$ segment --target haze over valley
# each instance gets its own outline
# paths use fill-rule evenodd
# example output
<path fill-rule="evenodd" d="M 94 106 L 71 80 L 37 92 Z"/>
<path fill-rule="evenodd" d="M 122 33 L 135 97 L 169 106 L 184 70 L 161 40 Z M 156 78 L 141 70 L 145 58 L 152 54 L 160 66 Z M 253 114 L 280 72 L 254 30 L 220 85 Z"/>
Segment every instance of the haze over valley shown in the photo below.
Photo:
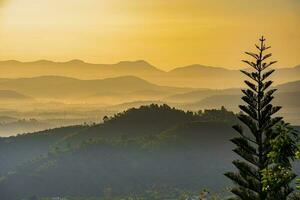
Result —
<path fill-rule="evenodd" d="M 250 200 L 300 200 L 300 56 L 300 0 L 108 0 L 0 0 L 0 200 L 227 200 L 231 199 Z"/>
<path fill-rule="evenodd" d="M 85 123 L 89 124 L 101 122 L 104 116 L 109 116 L 132 107 L 137 107 L 153 103 L 160 104 L 165 104 L 186 110 L 196 111 L 207 109 L 218 109 L 224 106 L 229 110 L 238 112 L 238 105 L 242 103 L 240 99 L 241 94 L 240 87 L 243 83 L 243 78 L 239 70 L 230 70 L 223 68 L 194 65 L 176 68 L 170 71 L 163 71 L 142 60 L 136 61 L 123 61 L 116 64 L 91 64 L 78 60 L 60 63 L 42 60 L 34 62 L 4 61 L 0 62 L 1 75 L 0 82 L 0 135 L 6 136 L 58 127 Z M 274 76 L 275 88 L 280 89 L 275 99 L 275 104 L 283 106 L 282 115 L 293 124 L 300 124 L 300 118 L 299 114 L 300 106 L 298 100 L 300 96 L 300 66 L 277 69 Z"/>
<path fill-rule="evenodd" d="M 212 66 L 207 66 L 199 64 L 194 64 L 186 66 L 175 67 L 171 70 L 166 71 L 154 66 L 145 60 L 129 61 L 122 61 L 115 64 L 93 64 L 76 59 L 66 62 L 55 62 L 46 60 L 42 60 L 30 62 L 22 62 L 14 60 L 0 61 L 0 65 L 1 71 L 0 78 L 29 78 L 43 76 L 61 76 L 86 80 L 113 78 L 124 76 L 134 76 L 145 80 L 155 84 L 167 86 L 178 87 L 202 88 L 221 89 L 239 87 L 243 79 L 243 76 L 238 69 L 244 69 L 241 67 L 234 67 L 238 70 Z M 277 70 L 273 77 L 276 84 L 280 84 L 299 80 L 300 74 L 300 65 L 297 66 L 277 67 Z"/>

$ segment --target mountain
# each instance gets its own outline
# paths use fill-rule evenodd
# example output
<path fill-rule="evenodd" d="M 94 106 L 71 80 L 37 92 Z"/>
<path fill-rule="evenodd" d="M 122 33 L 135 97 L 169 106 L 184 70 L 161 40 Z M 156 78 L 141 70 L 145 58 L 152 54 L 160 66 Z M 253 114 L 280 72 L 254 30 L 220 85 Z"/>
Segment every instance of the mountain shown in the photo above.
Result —
<path fill-rule="evenodd" d="M 238 105 L 242 105 L 245 103 L 241 99 L 241 94 L 216 94 L 218 95 L 213 95 L 196 102 L 183 104 L 177 107 L 189 110 L 195 110 L 195 111 L 209 108 L 209 109 L 225 107 L 236 112 L 239 112 L 239 108 Z M 279 114 L 284 117 L 287 122 L 294 124 L 300 124 L 300 118 L 299 114 L 300 110 L 300 101 L 299 103 L 300 96 L 300 92 L 279 92 L 274 95 L 273 105 L 278 105 L 283 107 Z"/>
<path fill-rule="evenodd" d="M 221 96 L 225 95 L 230 96 L 230 95 L 237 96 L 243 95 L 240 88 L 232 88 L 230 89 L 225 89 L 221 90 L 221 89 L 217 90 L 207 89 L 197 89 L 189 92 L 176 94 L 174 95 L 169 96 L 164 100 L 168 101 L 180 103 L 191 103 L 197 101 L 203 100 L 204 99 L 208 99 L 213 96 Z M 280 84 L 272 87 L 278 89 L 277 93 L 295 93 L 300 92 L 300 82 L 298 79 L 297 81 L 284 83 L 285 84 Z"/>
<path fill-rule="evenodd" d="M 214 95 L 227 94 L 239 94 L 241 93 L 240 89 L 234 88 L 230 89 L 219 90 L 205 89 L 197 89 L 190 92 L 177 94 L 169 96 L 166 99 L 165 97 L 165 101 L 169 102 L 178 103 L 191 103 L 197 101 L 199 101 L 203 99 Z"/>
<path fill-rule="evenodd" d="M 115 139 L 110 141 L 90 141 L 78 147 L 67 152 L 52 152 L 45 158 L 38 159 L 34 162 L 29 162 L 19 168 L 19 170 L 3 179 L 0 184 L 0 197 L 7 200 L 12 200 L 24 198 L 29 198 L 35 195 L 42 197 L 66 196 L 95 197 L 105 197 L 105 191 L 111 190 L 113 196 L 124 196 L 130 194 L 140 195 L 150 190 L 154 187 L 158 189 L 165 187 L 196 191 L 200 188 L 205 188 L 220 189 L 231 183 L 223 176 L 223 172 L 232 169 L 230 159 L 234 158 L 231 150 L 232 146 L 229 141 L 232 135 L 230 126 L 220 122 L 200 124 L 195 122 L 169 131 L 166 136 L 162 135 L 162 137 L 177 136 L 183 141 L 178 140 L 166 139 L 162 141 L 157 140 L 152 140 L 152 142 L 162 142 L 159 149 L 149 149 L 147 142 L 135 140 L 129 141 L 123 140 L 119 141 Z M 209 144 L 217 144 L 212 148 Z M 218 139 L 220 132 L 222 137 Z M 186 132 L 185 136 L 181 135 Z"/>
<path fill-rule="evenodd" d="M 223 106 L 236 112 L 239 111 L 237 105 L 242 103 L 240 99 L 241 92 L 239 88 L 225 89 L 198 89 L 160 86 L 136 77 L 128 76 L 104 79 L 86 80 L 57 76 L 44 76 L 40 77 L 11 79 L 0 79 L 0 115 L 18 118 L 15 122 L 2 124 L 0 134 L 5 136 L 49 128 L 86 123 L 100 122 L 104 116 L 119 111 L 132 107 L 138 107 L 145 104 L 155 103 L 160 104 L 166 103 L 173 106 L 187 110 L 192 110 L 196 111 L 211 108 L 219 108 Z M 282 114 L 289 123 L 296 124 L 300 124 L 300 119 L 299 115 L 300 107 L 298 102 L 299 96 L 299 88 L 300 81 L 296 81 L 285 84 L 281 84 L 274 87 L 279 89 L 278 95 L 275 99 L 276 104 L 283 106 Z M 29 119 L 35 119 L 38 121 L 33 121 Z"/>
<path fill-rule="evenodd" d="M 231 88 L 233 89 L 215 90 L 205 89 L 195 90 L 190 92 L 172 95 L 164 99 L 165 102 L 170 102 L 180 108 L 187 110 L 192 110 L 196 111 L 209 108 L 221 108 L 221 106 L 225 106 L 227 108 L 236 112 L 240 112 L 238 106 L 244 103 L 241 99 L 242 94 L 241 89 L 237 88 Z M 295 81 L 273 86 L 278 90 L 275 94 L 274 104 L 282 106 L 283 108 L 281 113 L 285 118 L 288 122 L 295 124 L 300 124 L 300 116 L 299 118 L 300 105 L 299 101 L 300 97 L 300 81 Z"/>
<path fill-rule="evenodd" d="M 189 66 L 176 68 L 168 72 L 168 76 L 172 81 L 176 82 L 181 85 L 185 86 L 189 85 L 190 87 L 201 88 L 219 88 L 223 89 L 226 88 L 237 87 L 240 83 L 241 77 L 242 79 L 242 74 L 237 70 L 231 70 L 223 68 L 217 67 L 201 66 L 203 65 L 190 65 Z"/>
<path fill-rule="evenodd" d="M 95 64 L 87 63 L 83 61 L 79 60 L 73 60 L 66 62 L 55 62 L 46 60 L 42 60 L 33 62 L 23 62 L 12 60 L 0 62 L 0 68 L 2 72 L 1 77 L 8 78 L 28 77 L 41 76 L 64 76 L 77 78 L 84 79 L 99 79 L 115 77 L 122 76 L 155 76 L 164 73 L 145 61 L 141 60 L 135 61 L 122 61 L 118 63 L 114 64 Z"/>
<path fill-rule="evenodd" d="M 34 100 L 30 97 L 17 92 L 10 90 L 0 90 L 0 101 L 9 101 L 7 100 L 14 101 L 19 101 Z"/>
<path fill-rule="evenodd" d="M 300 92 L 300 80 L 296 80 L 298 81 L 289 82 L 282 84 L 276 86 L 276 87 L 279 91 L 292 92 Z M 300 66 L 299 67 L 300 69 Z"/>
<path fill-rule="evenodd" d="M 108 107 L 108 109 L 114 110 L 118 110 L 120 111 L 125 110 L 129 108 L 137 108 L 143 105 L 157 104 L 160 105 L 166 104 L 165 102 L 159 101 L 151 101 L 147 100 L 149 101 L 135 101 L 129 102 L 118 104 L 111 106 Z M 170 105 L 169 103 L 168 105 Z"/>
<path fill-rule="evenodd" d="M 75 133 L 88 127 L 85 126 L 71 126 L 69 127 L 65 127 L 42 131 L 14 136 L 3 138 L 5 137 L 0 137 L 0 158 L 3 162 L 0 162 L 0 176 L 13 171 L 17 170 L 17 167 L 25 163 L 26 162 L 38 157 L 42 155 L 47 155 L 47 154 L 55 143 L 63 139 L 71 134 L 75 134 Z"/>
<path fill-rule="evenodd" d="M 108 97 L 112 96 L 112 93 L 116 95 L 130 96 L 151 96 L 155 93 L 159 96 L 192 90 L 187 88 L 181 88 L 161 86 L 150 83 L 142 79 L 132 76 L 126 76 L 113 78 L 89 80 L 81 80 L 73 78 L 57 76 L 41 76 L 41 77 L 10 79 L 0 79 L 0 90 L 11 90 L 37 98 L 60 99 L 77 99 L 83 101 L 87 98 L 108 96 Z"/>
<path fill-rule="evenodd" d="M 28 133 L 36 131 L 43 130 L 53 127 L 51 128 L 56 127 L 48 123 L 34 119 L 17 119 L 19 120 L 9 121 L 0 121 L 0 135 L 2 136 L 6 136 L 23 133 Z"/>
<path fill-rule="evenodd" d="M 11 200 L 25 198 L 29 198 L 34 195 L 41 197 L 66 196 L 104 196 L 106 188 L 112 188 L 113 196 L 125 195 L 133 192 L 137 194 L 142 193 L 154 187 L 158 189 L 165 186 L 182 190 L 190 189 L 195 191 L 207 187 L 214 189 L 224 188 L 228 183 L 222 172 L 232 168 L 230 161 L 233 157 L 232 146 L 229 140 L 233 135 L 231 126 L 236 120 L 234 114 L 225 110 L 209 111 L 200 115 L 172 108 L 166 105 L 151 105 L 128 110 L 117 114 L 101 124 L 86 126 L 67 127 L 6 138 L 0 138 L 0 175 L 0 199 Z"/>
<path fill-rule="evenodd" d="M 22 62 L 10 60 L 10 61 L 0 61 L 1 77 L 6 78 L 34 77 L 37 76 L 64 76 L 82 79 L 102 79 L 123 76 L 136 76 L 150 82 L 160 85 L 166 85 L 176 87 L 208 88 L 213 89 L 220 89 L 236 87 L 240 87 L 241 83 L 244 78 L 238 70 L 231 70 L 219 67 L 213 67 L 200 65 L 198 64 L 179 67 L 167 72 L 159 69 L 145 61 L 141 60 L 133 61 L 124 61 L 114 64 L 93 64 L 78 60 L 74 60 L 66 62 L 56 62 L 43 60 L 32 62 Z M 279 68 L 274 74 L 274 79 L 278 84 L 298 80 L 300 79 L 300 67 L 298 66 L 292 68 Z"/>
<path fill-rule="evenodd" d="M 3 123 L 7 123 L 17 121 L 18 119 L 13 117 L 7 116 L 0 116 L 0 123 L 2 124 Z"/>
<path fill-rule="evenodd" d="M 111 65 L 111 69 L 112 67 L 115 71 L 116 72 L 123 72 L 124 74 L 124 75 L 129 73 L 129 74 L 137 76 L 140 74 L 145 75 L 152 75 L 150 76 L 162 74 L 163 72 L 164 71 L 160 70 L 147 62 L 143 60 L 138 60 L 136 61 L 122 61 L 116 64 Z"/>
<path fill-rule="evenodd" d="M 229 187 L 230 183 L 222 173 L 233 168 L 231 161 L 236 157 L 232 151 L 233 145 L 230 140 L 235 134 L 230 125 L 237 123 L 235 114 L 224 109 L 220 110 L 208 110 L 203 113 L 186 112 L 166 105 L 150 105 L 129 109 L 110 117 L 103 123 L 90 126 L 79 126 L 67 127 L 6 138 L 0 138 L 0 175 L 0 198 L 8 200 L 27 199 L 33 196 L 44 197 L 64 196 L 97 197 L 105 197 L 108 190 L 112 196 L 123 196 L 129 194 L 139 195 L 151 190 L 161 190 L 167 186 L 167 190 L 174 188 L 178 190 L 199 191 L 199 188 L 209 188 L 214 191 Z"/>
<path fill-rule="evenodd" d="M 195 87 L 202 88 L 210 88 L 214 89 L 219 88 L 219 89 L 240 87 L 241 84 L 246 77 L 238 70 L 231 70 L 223 68 L 217 67 L 211 67 L 199 65 L 191 65 L 189 66 L 177 68 L 168 72 L 168 77 L 175 82 L 175 81 L 179 84 L 183 86 Z M 272 78 L 277 84 L 282 84 L 288 82 L 295 81 L 300 79 L 300 67 L 298 66 L 291 68 L 277 68 Z M 173 85 L 166 82 L 165 86 L 166 85 Z"/>
<path fill-rule="evenodd" d="M 64 196 L 97 197 L 105 197 L 108 190 L 112 196 L 122 196 L 130 194 L 138 195 L 143 194 L 150 190 L 161 190 L 167 186 L 167 190 L 174 188 L 178 190 L 199 192 L 199 188 L 209 188 L 214 191 L 229 187 L 230 183 L 222 173 L 233 168 L 231 161 L 236 158 L 232 150 L 233 146 L 230 141 L 235 134 L 231 126 L 237 122 L 236 116 L 225 109 L 217 110 L 207 110 L 202 113 L 185 112 L 181 110 L 164 105 L 151 105 L 129 109 L 106 119 L 104 123 L 88 126 L 78 126 L 66 127 L 0 139 L 0 198 L 7 200 L 27 199 L 33 196 L 44 197 Z M 296 173 L 300 169 L 296 167 Z"/>

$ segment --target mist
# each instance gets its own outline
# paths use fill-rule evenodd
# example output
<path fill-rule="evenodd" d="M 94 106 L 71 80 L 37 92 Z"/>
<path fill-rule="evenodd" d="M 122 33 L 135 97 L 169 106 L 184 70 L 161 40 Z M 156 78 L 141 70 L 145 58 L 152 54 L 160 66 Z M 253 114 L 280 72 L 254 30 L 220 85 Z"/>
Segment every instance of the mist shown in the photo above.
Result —
<path fill-rule="evenodd" d="M 296 199 L 300 199 L 298 187 L 292 181 L 294 174 L 300 174 L 300 164 L 292 162 L 298 159 L 300 122 L 300 64 L 299 55 L 300 28 L 299 1 L 237 1 L 233 4 L 228 0 L 175 0 L 171 1 L 159 0 L 148 1 L 132 0 L 74 0 L 0 0 L 0 200 L 45 200 L 54 199 L 83 200 L 150 200 L 234 199 L 234 195 L 242 199 L 254 198 L 283 199 L 291 190 Z M 252 43 L 259 36 L 258 43 Z"/>

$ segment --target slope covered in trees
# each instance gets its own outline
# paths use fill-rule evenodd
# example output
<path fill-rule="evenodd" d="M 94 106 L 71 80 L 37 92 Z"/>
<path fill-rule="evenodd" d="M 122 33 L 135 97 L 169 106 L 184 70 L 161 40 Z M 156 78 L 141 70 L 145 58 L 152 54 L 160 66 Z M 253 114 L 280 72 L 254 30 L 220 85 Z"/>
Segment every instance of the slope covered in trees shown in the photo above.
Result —
<path fill-rule="evenodd" d="M 176 188 L 197 190 L 204 187 L 208 187 L 216 189 L 224 187 L 225 182 L 222 172 L 229 167 L 231 155 L 229 139 L 232 135 L 231 126 L 236 120 L 235 115 L 223 108 L 219 110 L 208 110 L 198 113 L 186 112 L 163 105 L 151 105 L 129 110 L 106 119 L 104 123 L 90 126 L 69 127 L 42 132 L 1 139 L 1 159 L 1 163 L 8 163 L 2 171 L 2 176 L 0 186 L 0 195 L 6 199 L 18 199 L 22 197 L 30 197 L 33 193 L 42 196 L 102 196 L 105 188 L 112 188 L 116 195 L 127 194 L 131 192 L 141 193 L 155 186 L 159 187 L 170 186 Z M 214 179 L 207 180 L 213 173 Z M 17 151 L 12 149 L 18 147 Z"/>
<path fill-rule="evenodd" d="M 0 138 L 0 176 L 9 173 L 14 172 L 18 166 L 37 157 L 46 155 L 55 144 L 57 142 L 61 140 L 68 135 L 73 134 L 81 130 L 86 128 L 86 126 L 73 126 L 69 127 L 60 128 L 33 133 L 14 136 L 6 138 Z"/>
<path fill-rule="evenodd" d="M 26 198 L 36 195 L 41 197 L 64 196 L 94 196 L 101 197 L 105 196 L 108 190 L 115 196 L 121 196 L 131 194 L 142 194 L 149 191 L 167 187 L 182 190 L 198 191 L 202 188 L 209 188 L 213 190 L 223 189 L 229 185 L 229 181 L 222 175 L 224 171 L 233 170 L 230 161 L 236 157 L 231 151 L 233 147 L 229 140 L 234 136 L 231 126 L 237 122 L 236 116 L 224 108 L 217 110 L 207 110 L 196 113 L 183 111 L 164 105 L 151 105 L 130 109 L 110 117 L 105 117 L 104 123 L 92 125 L 67 127 L 0 139 L 0 161 L 1 165 L 0 192 L 0 198 L 10 200 Z"/>

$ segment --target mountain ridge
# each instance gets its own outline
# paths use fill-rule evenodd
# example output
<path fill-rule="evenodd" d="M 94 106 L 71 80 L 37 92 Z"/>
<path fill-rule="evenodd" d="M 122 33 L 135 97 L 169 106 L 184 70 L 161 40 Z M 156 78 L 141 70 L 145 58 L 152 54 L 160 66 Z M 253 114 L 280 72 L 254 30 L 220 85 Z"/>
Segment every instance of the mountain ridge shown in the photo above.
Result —
<path fill-rule="evenodd" d="M 143 64 L 154 67 L 155 66 L 153 65 L 147 61 L 142 59 L 134 60 L 123 60 L 118 62 L 112 63 L 97 63 L 87 62 L 83 60 L 74 58 L 74 59 L 69 60 L 65 61 L 56 61 L 45 59 L 36 60 L 30 61 L 22 61 L 13 59 L 7 60 L 0 60 L 0 64 L 11 63 L 29 64 L 36 63 L 51 63 L 58 64 L 75 63 L 79 63 L 91 65 L 113 65 L 132 64 Z M 200 63 L 194 63 L 196 64 L 191 64 L 183 66 L 175 67 L 170 70 L 164 70 L 157 67 L 155 67 L 161 71 L 169 72 L 178 69 L 198 67 L 206 68 L 211 69 L 222 69 L 232 71 L 241 70 L 239 69 L 229 69 L 225 67 L 212 66 L 199 64 Z M 281 69 L 287 69 L 300 68 L 300 64 L 290 67 L 281 67 L 275 69 Z M 240 68 L 243 69 L 245 68 Z"/>
<path fill-rule="evenodd" d="M 84 101 L 85 98 L 93 97 L 97 98 L 94 102 L 100 101 L 102 97 L 108 96 L 108 98 L 102 100 L 109 101 L 113 100 L 109 97 L 113 94 L 120 104 L 119 100 L 126 99 L 126 95 L 133 100 L 143 96 L 156 98 L 156 96 L 160 96 L 194 90 L 190 88 L 186 88 L 163 86 L 151 83 L 138 77 L 132 76 L 123 76 L 110 78 L 85 80 L 70 77 L 58 76 L 37 76 L 39 77 L 8 79 L 0 79 L 0 90 L 12 90 L 22 94 L 36 98 L 59 99 Z"/>
<path fill-rule="evenodd" d="M 29 96 L 27 96 L 25 95 L 12 90 L 1 90 L 0 88 L 0 101 L 5 100 L 33 100 L 33 98 Z"/>
<path fill-rule="evenodd" d="M 223 67 L 215 67 L 196 64 L 174 68 L 173 70 L 167 71 L 158 68 L 144 60 L 126 61 L 121 61 L 117 63 L 109 64 L 95 64 L 76 59 L 64 62 L 56 62 L 48 60 L 43 60 L 28 62 L 22 62 L 14 60 L 0 61 L 1 77 L 4 78 L 11 78 L 30 77 L 50 75 L 55 76 L 64 76 L 87 80 L 92 79 L 100 79 L 117 77 L 122 76 L 135 76 L 159 85 L 166 85 L 176 87 L 205 88 L 216 89 L 221 89 L 237 87 L 242 83 L 244 77 L 242 75 L 239 70 L 231 69 L 227 69 Z M 300 67 L 296 66 L 291 68 L 278 68 L 274 75 L 274 79 L 277 83 L 281 83 L 298 80 L 300 79 Z"/>

